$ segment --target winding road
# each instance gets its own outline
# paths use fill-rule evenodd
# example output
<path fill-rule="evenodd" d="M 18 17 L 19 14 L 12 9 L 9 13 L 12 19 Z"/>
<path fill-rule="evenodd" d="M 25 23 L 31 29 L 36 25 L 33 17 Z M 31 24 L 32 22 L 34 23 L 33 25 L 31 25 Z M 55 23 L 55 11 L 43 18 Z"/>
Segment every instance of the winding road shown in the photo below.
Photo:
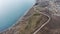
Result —
<path fill-rule="evenodd" d="M 40 12 L 38 10 L 37 11 L 35 7 L 37 6 L 33 7 L 35 11 L 48 17 L 49 18 L 47 22 L 44 23 L 41 27 L 36 30 L 33 34 L 37 34 L 38 31 L 42 29 L 40 28 L 43 28 L 48 22 L 49 24 L 50 18 L 51 20 L 50 16 L 44 13 Z"/>
<path fill-rule="evenodd" d="M 48 17 L 49 19 L 47 20 L 47 22 L 46 22 L 32 34 L 37 34 L 44 26 L 49 28 L 49 30 L 51 30 L 54 29 L 52 33 L 56 34 L 55 33 L 58 33 L 59 34 L 60 30 L 59 28 L 60 28 L 59 26 L 60 26 L 60 14 L 56 6 L 53 2 L 50 2 L 50 7 L 49 8 L 51 8 L 49 10 L 52 9 L 52 11 L 50 12 L 49 11 L 47 12 L 48 11 L 42 10 L 43 12 L 42 12 L 38 10 L 36 8 L 39 5 L 33 7 L 35 11 Z M 49 7 L 45 7 L 45 9 Z M 47 34 L 47 33 L 44 33 L 44 34 Z M 58 29 L 59 29 L 59 32 Z M 54 31 L 57 31 L 57 32 Z M 48 33 L 48 34 L 50 34 Z M 56 14 L 57 13 L 57 14 Z M 58 13 L 59 13 L 59 14 Z M 54 33 L 55 32 L 55 33 Z"/>

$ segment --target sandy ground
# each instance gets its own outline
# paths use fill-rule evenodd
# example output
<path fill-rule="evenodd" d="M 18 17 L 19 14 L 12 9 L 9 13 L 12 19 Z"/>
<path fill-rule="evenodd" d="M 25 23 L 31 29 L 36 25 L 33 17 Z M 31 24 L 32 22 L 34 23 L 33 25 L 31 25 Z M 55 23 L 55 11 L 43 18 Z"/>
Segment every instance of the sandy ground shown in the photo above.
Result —
<path fill-rule="evenodd" d="M 22 19 L 21 21 L 18 22 L 14 27 L 11 28 L 11 29 L 8 29 L 7 31 L 0 33 L 0 34 L 33 34 L 40 27 L 41 27 L 42 24 L 44 24 L 49 18 L 46 16 L 45 15 L 41 14 L 39 12 L 37 12 L 32 7 L 27 14 Z M 48 6 L 48 8 L 52 9 L 51 5 L 48 4 L 48 1 L 47 4 L 45 2 L 42 4 L 40 2 L 42 2 L 39 0 L 39 2 L 37 1 L 37 4 L 36 5 L 38 5 L 39 4 L 39 6 L 38 7 L 36 7 L 38 11 L 38 10 L 43 13 L 49 15 L 50 16 L 51 20 L 48 22 L 48 24 L 45 25 L 44 27 L 41 28 L 41 30 L 38 31 L 37 34 L 60 34 L 60 16 L 56 16 L 56 15 L 51 15 L 55 13 L 56 10 L 53 9 L 53 10 L 49 10 L 44 7 Z M 45 1 L 45 0 L 42 0 L 42 1 Z M 58 12 L 60 14 L 60 13 Z M 54 1 L 54 0 L 53 1 Z M 58 2 L 58 1 L 57 1 Z M 54 5 L 54 4 L 53 4 Z M 50 7 L 51 7 L 51 8 Z M 54 8 L 54 7 L 53 7 Z M 31 17 L 30 17 L 31 16 Z M 29 17 L 29 18 L 28 18 Z"/>
<path fill-rule="evenodd" d="M 33 32 L 37 30 L 42 24 L 48 20 L 48 17 L 45 16 L 34 11 L 33 7 L 27 14 L 28 15 L 23 16 L 25 17 L 21 19 L 23 20 L 18 22 L 20 23 L 17 24 L 12 28 L 6 31 L 1 33 L 2 34 L 33 34 Z M 30 17 L 28 16 L 33 15 Z M 28 17 L 30 18 L 27 18 Z"/>

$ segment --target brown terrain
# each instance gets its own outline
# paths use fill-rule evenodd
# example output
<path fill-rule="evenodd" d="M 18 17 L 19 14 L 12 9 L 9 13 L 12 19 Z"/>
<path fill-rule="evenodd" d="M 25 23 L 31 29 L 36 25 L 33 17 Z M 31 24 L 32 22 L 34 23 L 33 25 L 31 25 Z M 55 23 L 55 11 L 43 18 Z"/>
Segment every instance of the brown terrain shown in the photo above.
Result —
<path fill-rule="evenodd" d="M 50 5 L 50 6 L 49 5 L 47 6 L 48 7 L 52 9 L 52 11 L 50 10 L 48 12 L 46 10 L 48 10 L 48 8 L 47 9 L 42 8 L 42 9 L 40 10 L 40 8 L 39 7 L 37 7 L 37 10 L 39 10 L 41 12 L 47 14 L 48 16 L 50 16 L 51 19 L 50 20 L 49 23 L 46 24 L 41 30 L 39 30 L 39 32 L 37 32 L 37 34 L 60 34 L 60 16 L 57 15 L 53 15 L 53 14 L 58 14 L 59 13 L 59 15 L 60 15 L 60 12 L 58 11 L 58 9 L 56 9 L 56 7 L 55 7 L 56 5 L 55 5 L 52 3 L 53 5 Z M 57 13 L 54 12 L 57 11 Z M 59 2 L 59 0 L 57 0 Z M 54 7 L 53 6 L 54 5 Z M 50 6 L 52 6 L 50 7 Z M 41 10 L 43 10 L 41 11 Z M 45 4 L 45 3 L 44 3 Z M 46 6 L 45 7 L 46 7 Z M 52 8 L 53 8 L 53 9 Z M 47 13 L 48 13 L 48 14 Z"/>
<path fill-rule="evenodd" d="M 50 18 L 51 18 L 49 22 L 39 30 L 36 34 L 60 34 L 60 16 L 54 15 L 52 14 L 54 14 L 56 10 L 49 10 L 50 7 L 48 7 L 52 5 L 49 5 L 49 1 L 48 3 L 47 1 L 42 3 L 43 4 L 39 3 L 38 4 L 38 0 L 37 2 L 36 5 L 35 5 L 31 8 L 25 16 L 24 15 L 21 21 L 20 21 L 16 24 L 14 25 L 16 26 L 11 27 L 13 28 L 8 29 L 5 31 L 1 33 L 0 34 L 32 34 L 36 31 L 44 24 L 48 21 L 49 18 L 50 16 Z M 37 5 L 38 5 L 36 8 L 36 10 L 34 10 L 34 6 L 36 6 Z M 49 16 L 49 17 L 45 16 L 44 14 L 49 15 L 47 16 Z M 35 11 L 37 10 L 40 11 L 38 12 Z M 40 13 L 39 12 L 42 12 L 43 14 Z M 47 7 L 49 8 L 44 8 Z M 47 3 L 46 4 L 46 2 L 47 2 Z"/>
<path fill-rule="evenodd" d="M 43 15 L 37 12 L 35 12 L 33 8 L 27 13 L 27 15 L 24 16 L 24 17 L 22 18 L 22 21 L 19 21 L 19 23 L 16 24 L 14 27 L 12 27 L 12 28 L 4 32 L 2 32 L 1 34 L 33 34 L 34 31 L 36 31 L 43 24 L 48 20 L 48 17 Z M 31 13 L 32 12 L 32 13 Z M 29 17 L 30 16 L 30 17 Z M 29 17 L 29 18 L 28 17 Z"/>

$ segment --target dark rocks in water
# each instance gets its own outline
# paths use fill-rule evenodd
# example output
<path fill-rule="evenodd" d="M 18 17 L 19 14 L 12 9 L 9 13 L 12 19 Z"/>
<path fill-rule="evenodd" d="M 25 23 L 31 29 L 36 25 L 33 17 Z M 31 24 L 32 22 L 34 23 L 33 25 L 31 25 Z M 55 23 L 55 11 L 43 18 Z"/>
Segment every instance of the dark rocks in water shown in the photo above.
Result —
<path fill-rule="evenodd" d="M 34 4 L 37 5 L 38 5 L 38 3 Z"/>

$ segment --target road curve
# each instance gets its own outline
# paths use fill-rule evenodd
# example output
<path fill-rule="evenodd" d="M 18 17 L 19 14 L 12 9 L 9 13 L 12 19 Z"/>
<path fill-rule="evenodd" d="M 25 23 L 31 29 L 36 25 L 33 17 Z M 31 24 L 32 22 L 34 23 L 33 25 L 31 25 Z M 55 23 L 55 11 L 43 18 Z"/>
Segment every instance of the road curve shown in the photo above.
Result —
<path fill-rule="evenodd" d="M 48 17 L 49 19 L 47 21 L 47 22 L 46 22 L 33 33 L 33 34 L 37 34 L 37 32 L 41 30 L 47 23 L 49 23 L 50 19 L 51 19 L 50 16 L 37 10 L 36 9 L 35 7 L 37 6 L 33 7 L 35 11 Z"/>

